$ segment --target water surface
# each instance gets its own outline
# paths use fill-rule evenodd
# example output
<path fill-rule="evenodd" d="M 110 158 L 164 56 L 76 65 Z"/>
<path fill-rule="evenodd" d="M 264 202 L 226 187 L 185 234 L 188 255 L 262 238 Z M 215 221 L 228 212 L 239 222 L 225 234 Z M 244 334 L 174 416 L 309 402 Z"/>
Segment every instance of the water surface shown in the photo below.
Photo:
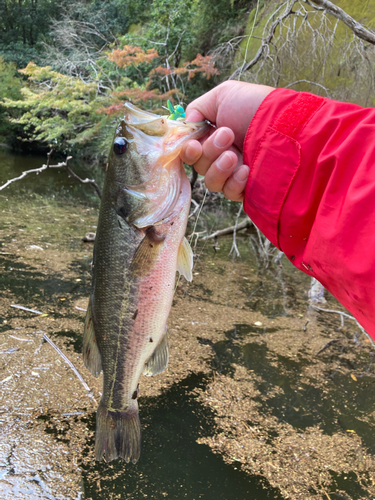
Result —
<path fill-rule="evenodd" d="M 86 231 L 95 231 L 99 201 L 89 187 L 78 185 L 63 172 L 52 170 L 16 183 L 0 194 L 0 285 L 3 293 L 0 308 L 0 382 L 2 394 L 0 404 L 0 499 L 116 499 L 217 499 L 221 500 L 309 498 L 354 499 L 374 498 L 375 358 L 372 347 L 353 322 L 346 321 L 342 329 L 339 315 L 314 313 L 308 307 L 309 278 L 293 268 L 284 258 L 278 263 L 263 260 L 254 230 L 237 238 L 241 259 L 227 257 L 232 244 L 230 236 L 215 242 L 197 240 L 193 283 L 180 279 L 169 320 L 170 340 L 170 362 L 166 372 L 157 377 L 141 379 L 139 404 L 143 435 L 142 455 L 138 464 L 94 462 L 93 453 L 96 406 L 70 368 L 42 338 L 45 332 L 75 365 L 99 401 L 102 381 L 94 379 L 83 366 L 81 355 L 83 323 L 91 281 L 90 268 L 93 245 L 81 242 Z M 0 147 L 0 182 L 44 163 L 46 158 L 16 156 Z M 223 202 L 201 217 L 195 231 L 210 231 L 230 224 L 238 209 Z M 323 309 L 343 309 L 328 293 Z M 44 312 L 44 316 L 10 307 L 13 303 Z M 87 164 L 75 166 L 82 176 L 94 176 Z"/>

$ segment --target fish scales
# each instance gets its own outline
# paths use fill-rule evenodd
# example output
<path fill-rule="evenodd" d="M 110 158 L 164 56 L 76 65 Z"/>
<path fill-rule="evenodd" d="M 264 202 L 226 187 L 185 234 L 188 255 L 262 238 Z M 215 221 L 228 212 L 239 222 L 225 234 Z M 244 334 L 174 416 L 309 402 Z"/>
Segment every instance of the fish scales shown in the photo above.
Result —
<path fill-rule="evenodd" d="M 85 324 L 83 355 L 87 368 L 97 377 L 103 369 L 103 391 L 97 414 L 95 454 L 98 461 L 105 455 L 107 462 L 119 457 L 136 463 L 140 454 L 141 433 L 137 402 L 138 384 L 141 374 L 154 375 L 163 371 L 168 364 L 167 320 L 173 298 L 176 269 L 191 281 L 192 252 L 184 237 L 190 205 L 190 186 L 178 154 L 186 140 L 203 136 L 208 130 L 208 123 L 195 124 L 175 121 L 140 110 L 128 103 L 125 107 L 125 117 L 117 129 L 109 158 L 99 215 L 93 262 L 93 284 Z"/>

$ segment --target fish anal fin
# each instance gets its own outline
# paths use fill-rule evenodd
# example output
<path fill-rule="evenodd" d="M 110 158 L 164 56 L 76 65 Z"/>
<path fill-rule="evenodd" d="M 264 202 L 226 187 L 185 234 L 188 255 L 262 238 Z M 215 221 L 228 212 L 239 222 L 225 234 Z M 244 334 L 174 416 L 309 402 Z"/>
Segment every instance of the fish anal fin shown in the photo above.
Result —
<path fill-rule="evenodd" d="M 96 460 L 100 461 L 104 455 L 107 462 L 114 460 L 119 457 L 123 458 L 127 462 L 131 462 L 136 463 L 140 456 L 141 440 L 141 430 L 137 403 L 135 401 L 134 406 L 125 411 L 120 411 L 108 410 L 101 400 L 98 408 L 96 418 L 95 453 Z"/>
<path fill-rule="evenodd" d="M 166 331 L 154 352 L 145 364 L 143 374 L 147 376 L 152 376 L 157 375 L 163 372 L 167 368 L 169 357 L 168 338 L 167 329 L 166 327 Z"/>
<path fill-rule="evenodd" d="M 180 245 L 178 253 L 177 268 L 178 272 L 185 277 L 187 281 L 192 281 L 193 257 L 193 253 L 190 245 L 185 236 Z"/>
<path fill-rule="evenodd" d="M 98 377 L 102 369 L 101 358 L 95 335 L 93 318 L 92 303 L 92 298 L 90 297 L 89 303 L 86 315 L 84 330 L 83 343 L 83 357 L 84 363 L 88 370 L 96 377 Z"/>
<path fill-rule="evenodd" d="M 130 267 L 130 271 L 135 278 L 146 276 L 152 271 L 158 259 L 164 243 L 165 237 L 158 234 L 156 229 L 152 226 L 147 231 L 144 238 L 138 247 L 135 253 Z"/>

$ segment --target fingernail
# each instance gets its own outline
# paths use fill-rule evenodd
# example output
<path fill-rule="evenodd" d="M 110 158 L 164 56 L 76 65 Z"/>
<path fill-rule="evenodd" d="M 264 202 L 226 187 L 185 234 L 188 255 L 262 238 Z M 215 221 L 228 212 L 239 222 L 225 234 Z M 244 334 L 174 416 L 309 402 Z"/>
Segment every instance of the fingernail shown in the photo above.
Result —
<path fill-rule="evenodd" d="M 214 145 L 215 146 L 219 148 L 223 148 L 231 143 L 232 138 L 232 134 L 226 129 L 219 129 L 215 135 L 213 143 Z"/>
<path fill-rule="evenodd" d="M 188 144 L 185 150 L 185 156 L 190 160 L 195 160 L 196 158 L 196 150 L 193 146 L 189 145 Z"/>
<path fill-rule="evenodd" d="M 243 165 L 238 169 L 234 175 L 234 179 L 238 182 L 243 182 L 246 180 L 247 180 L 249 173 L 249 167 L 245 165 Z"/>
<path fill-rule="evenodd" d="M 205 119 L 203 115 L 199 111 L 195 109 L 189 110 L 187 108 L 186 113 L 186 121 L 195 122 L 199 122 L 204 120 Z"/>
<path fill-rule="evenodd" d="M 233 159 L 231 155 L 227 152 L 225 152 L 216 160 L 216 164 L 219 169 L 225 171 L 223 170 L 227 170 L 233 167 Z"/>

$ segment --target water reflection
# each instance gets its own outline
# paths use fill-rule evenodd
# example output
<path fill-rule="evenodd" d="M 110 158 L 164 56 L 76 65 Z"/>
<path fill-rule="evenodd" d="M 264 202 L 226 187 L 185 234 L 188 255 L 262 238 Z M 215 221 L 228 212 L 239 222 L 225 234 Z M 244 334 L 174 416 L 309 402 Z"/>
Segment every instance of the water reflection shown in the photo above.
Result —
<path fill-rule="evenodd" d="M 3 193 L 7 196 L 26 194 L 32 194 L 35 199 L 50 197 L 63 196 L 70 198 L 74 198 L 90 200 L 94 200 L 98 197 L 90 186 L 83 186 L 76 181 L 68 177 L 67 173 L 62 169 L 51 169 L 42 172 L 41 174 L 30 174 L 25 178 L 10 185 Z M 17 154 L 0 145 L 0 185 L 13 178 L 21 175 L 23 171 L 40 168 L 47 160 L 47 156 Z M 72 160 L 69 165 L 82 178 L 95 178 L 99 185 L 104 177 L 99 167 L 93 167 L 84 163 Z M 52 155 L 51 164 L 55 164 L 65 159 Z"/>
<path fill-rule="evenodd" d="M 212 435 L 215 431 L 214 413 L 208 408 L 199 403 L 191 391 L 196 388 L 204 389 L 209 381 L 203 374 L 196 373 L 176 384 L 156 398 L 140 398 L 140 411 L 143 429 L 143 442 L 141 458 L 138 464 L 133 465 L 118 461 L 108 464 L 100 463 L 88 468 L 84 466 L 83 487 L 86 499 L 103 500 L 117 497 L 127 499 L 143 498 L 180 500 L 186 497 L 190 500 L 207 499 L 227 500 L 231 499 L 242 500 L 252 499 L 257 500 L 270 499 L 279 500 L 283 498 L 278 490 L 271 487 L 265 478 L 248 475 L 240 470 L 240 463 L 235 466 L 226 464 L 218 455 L 213 454 L 208 446 L 198 444 L 197 439 L 203 436 Z M 94 427 L 94 415 L 90 423 Z M 91 441 L 88 446 L 94 446 Z"/>

